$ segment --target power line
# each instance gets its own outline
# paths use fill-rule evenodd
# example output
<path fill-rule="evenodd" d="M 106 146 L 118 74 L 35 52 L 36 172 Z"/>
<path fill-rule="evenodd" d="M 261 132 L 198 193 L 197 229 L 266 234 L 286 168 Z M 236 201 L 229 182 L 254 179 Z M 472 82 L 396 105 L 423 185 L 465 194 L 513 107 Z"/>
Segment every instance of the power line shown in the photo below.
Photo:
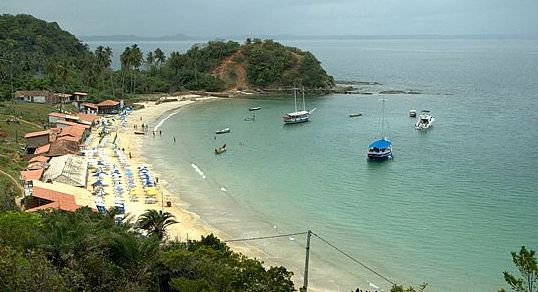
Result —
<path fill-rule="evenodd" d="M 294 233 L 278 235 L 271 236 L 257 237 L 250 238 L 234 239 L 222 241 L 226 243 L 231 242 L 235 242 L 248 241 L 266 239 L 270 239 L 283 237 L 287 237 L 297 235 L 301 235 L 309 233 L 307 232 L 297 232 L 299 233 Z"/>
<path fill-rule="evenodd" d="M 312 232 L 312 234 L 325 243 L 342 254 L 350 259 L 356 263 L 362 266 L 376 275 L 380 277 L 390 283 L 394 285 L 395 283 L 382 275 L 366 265 L 356 259 L 329 242 L 321 237 L 315 233 Z"/>

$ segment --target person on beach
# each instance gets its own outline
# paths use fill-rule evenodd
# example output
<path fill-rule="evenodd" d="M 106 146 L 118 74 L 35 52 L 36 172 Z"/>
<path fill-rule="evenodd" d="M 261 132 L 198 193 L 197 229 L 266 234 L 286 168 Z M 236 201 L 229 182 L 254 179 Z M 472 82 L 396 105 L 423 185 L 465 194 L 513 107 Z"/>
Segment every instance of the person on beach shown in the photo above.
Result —
<path fill-rule="evenodd" d="M 173 138 L 174 144 L 176 143 L 176 137 Z"/>
<path fill-rule="evenodd" d="M 142 121 L 142 116 L 140 116 L 140 121 Z"/>
<path fill-rule="evenodd" d="M 155 137 L 155 131 L 152 132 L 153 137 Z"/>
<path fill-rule="evenodd" d="M 162 130 L 159 130 L 159 135 L 162 136 Z"/>
<path fill-rule="evenodd" d="M 130 151 L 129 152 L 129 159 L 132 159 L 132 155 Z"/>

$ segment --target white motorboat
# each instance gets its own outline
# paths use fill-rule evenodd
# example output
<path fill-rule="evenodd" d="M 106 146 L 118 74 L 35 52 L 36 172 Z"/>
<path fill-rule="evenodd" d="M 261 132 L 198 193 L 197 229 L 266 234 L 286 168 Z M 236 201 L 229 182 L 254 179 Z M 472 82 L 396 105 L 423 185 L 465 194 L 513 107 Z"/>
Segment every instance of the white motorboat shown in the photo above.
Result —
<path fill-rule="evenodd" d="M 226 128 L 216 131 L 216 134 L 221 134 L 228 133 L 230 132 L 230 128 Z"/>
<path fill-rule="evenodd" d="M 435 119 L 434 117 L 430 115 L 430 111 L 427 110 L 423 110 L 419 116 L 415 125 L 415 129 L 420 130 L 424 129 L 428 129 L 432 127 L 432 123 L 436 120 Z"/>

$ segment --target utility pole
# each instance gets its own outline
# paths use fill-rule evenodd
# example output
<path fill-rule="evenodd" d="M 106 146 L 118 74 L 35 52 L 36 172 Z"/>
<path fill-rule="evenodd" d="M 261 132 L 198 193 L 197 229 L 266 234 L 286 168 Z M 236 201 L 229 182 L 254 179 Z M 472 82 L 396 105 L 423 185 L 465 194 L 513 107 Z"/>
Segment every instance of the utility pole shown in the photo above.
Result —
<path fill-rule="evenodd" d="M 307 232 L 307 236 L 306 253 L 305 260 L 304 279 L 304 283 L 302 288 L 300 288 L 300 292 L 307 292 L 308 282 L 308 275 L 309 259 L 310 241 L 312 232 L 313 231 L 309 230 Z"/>

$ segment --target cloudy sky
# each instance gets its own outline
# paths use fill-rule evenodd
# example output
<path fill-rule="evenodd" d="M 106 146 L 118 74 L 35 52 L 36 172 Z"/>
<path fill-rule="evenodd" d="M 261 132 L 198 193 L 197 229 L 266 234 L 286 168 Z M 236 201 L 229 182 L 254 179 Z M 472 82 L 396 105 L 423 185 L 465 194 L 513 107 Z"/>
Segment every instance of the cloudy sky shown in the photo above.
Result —
<path fill-rule="evenodd" d="M 0 13 L 16 14 L 21 13 L 30 14 L 48 21 L 55 21 L 64 29 L 76 35 L 99 35 L 132 34 L 143 36 L 156 36 L 180 34 L 206 37 L 223 37 L 237 35 L 277 35 L 282 34 L 305 35 L 401 35 L 434 34 L 446 35 L 459 34 L 511 34 L 538 35 L 538 0 L 320 0 L 147 0 L 0 0 Z"/>

